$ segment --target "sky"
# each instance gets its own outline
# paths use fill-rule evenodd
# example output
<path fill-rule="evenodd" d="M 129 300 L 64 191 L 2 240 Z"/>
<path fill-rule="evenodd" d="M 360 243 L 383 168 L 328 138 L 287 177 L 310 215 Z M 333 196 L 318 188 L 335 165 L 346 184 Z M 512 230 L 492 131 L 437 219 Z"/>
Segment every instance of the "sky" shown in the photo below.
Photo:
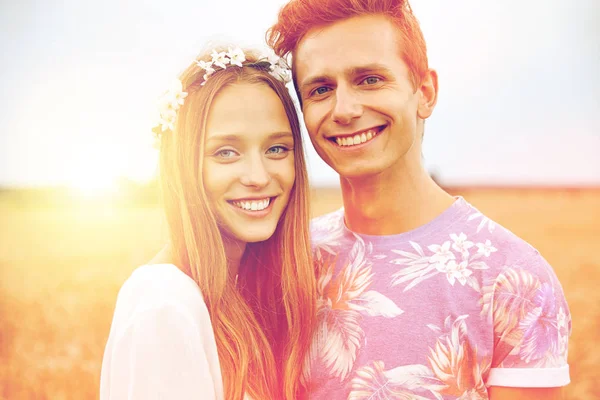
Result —
<path fill-rule="evenodd" d="M 244 46 L 264 47 L 264 31 L 273 23 L 284 0 L 262 0 L 258 1 L 122 0 L 28 0 L 0 3 L 0 49 L 4 60 L 0 65 L 0 121 L 3 128 L 0 137 L 0 186 L 38 186 L 57 185 L 109 187 L 119 176 L 143 182 L 152 178 L 157 171 L 157 152 L 152 147 L 151 127 L 156 118 L 156 99 L 199 52 L 213 44 L 234 43 Z M 600 185 L 600 0 L 455 0 L 415 0 L 411 1 L 427 41 L 430 66 L 439 72 L 440 92 L 436 110 L 426 124 L 423 153 L 427 167 L 446 185 Z M 306 146 L 312 184 L 319 186 L 338 184 L 337 174 L 320 160 L 307 140 Z"/>

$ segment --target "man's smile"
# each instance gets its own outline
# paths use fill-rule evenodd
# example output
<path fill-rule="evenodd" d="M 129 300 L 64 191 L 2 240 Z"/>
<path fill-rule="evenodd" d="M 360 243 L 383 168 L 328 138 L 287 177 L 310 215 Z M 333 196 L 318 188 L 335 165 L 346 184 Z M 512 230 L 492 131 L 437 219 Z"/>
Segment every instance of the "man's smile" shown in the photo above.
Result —
<path fill-rule="evenodd" d="M 350 147 L 358 145 L 363 144 L 372 140 L 383 131 L 387 125 L 377 126 L 379 127 L 370 128 L 365 130 L 347 134 L 342 134 L 334 136 L 329 137 L 327 139 L 341 147 Z"/>

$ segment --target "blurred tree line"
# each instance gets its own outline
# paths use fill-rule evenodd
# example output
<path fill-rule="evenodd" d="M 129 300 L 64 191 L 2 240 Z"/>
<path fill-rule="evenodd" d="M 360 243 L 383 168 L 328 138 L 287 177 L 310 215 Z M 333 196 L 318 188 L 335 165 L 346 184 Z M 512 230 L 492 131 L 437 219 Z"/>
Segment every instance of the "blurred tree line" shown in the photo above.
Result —
<path fill-rule="evenodd" d="M 154 207 L 160 205 L 160 193 L 158 181 L 154 180 L 147 183 L 139 183 L 122 177 L 115 183 L 115 187 L 108 189 L 94 189 L 87 191 L 69 187 L 28 187 L 22 188 L 0 187 L 0 206 L 7 206 L 20 208 L 71 207 L 76 205 L 81 206 L 108 205 L 128 207 Z"/>

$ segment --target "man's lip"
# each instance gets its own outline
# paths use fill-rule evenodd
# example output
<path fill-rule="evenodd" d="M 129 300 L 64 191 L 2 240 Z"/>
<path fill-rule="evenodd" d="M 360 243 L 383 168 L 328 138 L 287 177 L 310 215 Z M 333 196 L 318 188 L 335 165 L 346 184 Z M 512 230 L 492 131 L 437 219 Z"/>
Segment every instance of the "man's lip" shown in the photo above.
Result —
<path fill-rule="evenodd" d="M 325 137 L 329 140 L 335 141 L 336 138 L 345 138 L 352 137 L 356 135 L 359 135 L 363 133 L 367 133 L 368 131 L 373 130 L 377 131 L 378 133 L 382 131 L 387 125 L 386 124 L 372 127 L 358 131 L 357 131 L 350 133 L 341 133 L 333 135 L 329 135 Z"/>

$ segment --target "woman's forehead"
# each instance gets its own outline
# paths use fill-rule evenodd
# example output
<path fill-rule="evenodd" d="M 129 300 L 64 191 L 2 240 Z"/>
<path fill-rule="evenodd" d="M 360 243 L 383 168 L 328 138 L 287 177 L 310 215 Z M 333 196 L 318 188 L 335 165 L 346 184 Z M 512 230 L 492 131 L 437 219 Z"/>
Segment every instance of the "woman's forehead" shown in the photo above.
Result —
<path fill-rule="evenodd" d="M 265 84 L 251 84 L 243 83 L 229 86 L 222 90 L 215 98 L 208 113 L 207 128 L 207 141 L 211 137 L 227 137 L 238 140 L 243 139 L 244 135 L 254 135 L 258 132 L 267 136 L 274 134 L 287 132 L 291 134 L 291 128 L 284 105 L 274 90 Z"/>

